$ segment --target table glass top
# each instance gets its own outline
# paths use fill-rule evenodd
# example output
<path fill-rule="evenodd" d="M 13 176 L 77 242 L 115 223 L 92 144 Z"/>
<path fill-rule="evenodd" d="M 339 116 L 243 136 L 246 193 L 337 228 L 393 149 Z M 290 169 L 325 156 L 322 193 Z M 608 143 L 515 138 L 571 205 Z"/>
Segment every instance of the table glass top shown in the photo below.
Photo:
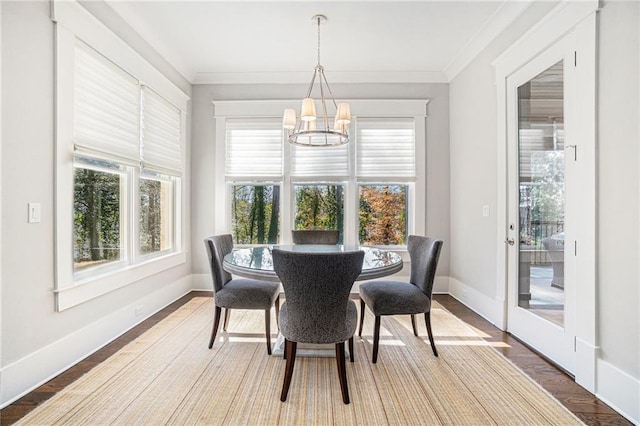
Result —
<path fill-rule="evenodd" d="M 239 267 L 262 271 L 273 271 L 273 266 L 271 252 L 271 248 L 274 247 L 286 250 L 301 252 L 345 252 L 361 250 L 365 252 L 363 263 L 363 272 L 369 270 L 381 269 L 403 263 L 400 255 L 394 252 L 382 249 L 367 247 L 340 245 L 278 245 L 276 246 L 266 246 L 238 249 L 225 256 L 224 261 L 231 265 Z"/>

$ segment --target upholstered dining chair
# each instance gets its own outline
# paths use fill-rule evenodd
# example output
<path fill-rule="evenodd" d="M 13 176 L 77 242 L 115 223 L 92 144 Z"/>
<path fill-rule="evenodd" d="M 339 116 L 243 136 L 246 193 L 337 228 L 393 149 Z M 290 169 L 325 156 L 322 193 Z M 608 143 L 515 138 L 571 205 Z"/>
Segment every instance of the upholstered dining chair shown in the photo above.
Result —
<path fill-rule="evenodd" d="M 349 299 L 351 289 L 362 268 L 364 255 L 364 251 L 320 253 L 291 252 L 274 248 L 272 252 L 274 270 L 280 278 L 284 289 L 285 300 L 280 311 L 280 331 L 285 339 L 285 348 L 286 368 L 281 397 L 281 402 L 286 400 L 291 381 L 295 362 L 297 343 L 335 344 L 337 366 L 343 401 L 346 405 L 350 402 L 347 382 L 344 343 L 349 342 L 350 361 L 354 362 L 353 339 L 357 324 L 357 311 L 355 303 Z"/>
<path fill-rule="evenodd" d="M 334 245 L 338 244 L 340 231 L 336 230 L 292 230 L 292 238 L 294 244 L 305 244 L 328 245 Z"/>
<path fill-rule="evenodd" d="M 415 314 L 424 313 L 427 331 L 433 353 L 437 357 L 438 355 L 432 332 L 430 316 L 432 301 L 432 293 L 436 270 L 443 241 L 426 237 L 411 235 L 408 239 L 408 250 L 411 262 L 410 282 L 380 280 L 363 283 L 359 287 L 359 293 L 361 301 L 361 312 L 358 336 L 362 336 L 362 331 L 366 305 L 375 316 L 372 363 L 377 363 L 381 316 L 406 314 L 411 315 L 411 319 L 414 335 L 418 337 Z"/>
<path fill-rule="evenodd" d="M 221 317 L 221 309 L 225 307 L 225 319 L 223 327 L 226 331 L 229 311 L 232 309 L 265 310 L 265 328 L 268 354 L 271 355 L 271 340 L 270 319 L 271 307 L 275 306 L 277 320 L 279 311 L 279 283 L 241 278 L 232 279 L 232 275 L 223 269 L 224 257 L 233 250 L 233 244 L 232 235 L 226 234 L 209 237 L 204 240 L 207 251 L 213 279 L 215 310 L 214 321 L 211 338 L 209 344 L 209 349 L 213 348 Z"/>

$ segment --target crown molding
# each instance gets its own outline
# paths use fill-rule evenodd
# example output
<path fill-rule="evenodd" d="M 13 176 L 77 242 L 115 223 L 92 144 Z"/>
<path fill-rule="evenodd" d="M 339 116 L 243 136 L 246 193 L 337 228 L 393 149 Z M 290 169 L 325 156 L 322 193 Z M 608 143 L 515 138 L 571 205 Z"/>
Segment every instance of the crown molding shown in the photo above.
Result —
<path fill-rule="evenodd" d="M 312 72 L 283 72 L 261 73 L 197 73 L 191 84 L 309 84 Z M 442 72 L 417 72 L 328 72 L 328 78 L 331 84 L 351 83 L 448 83 L 447 76 Z"/>
<path fill-rule="evenodd" d="M 535 0 L 523 0 L 521 1 L 503 1 L 503 3 L 485 23 L 482 27 L 476 34 L 455 57 L 451 63 L 445 67 L 444 72 L 449 83 L 486 48 L 494 39 L 514 22 Z"/>

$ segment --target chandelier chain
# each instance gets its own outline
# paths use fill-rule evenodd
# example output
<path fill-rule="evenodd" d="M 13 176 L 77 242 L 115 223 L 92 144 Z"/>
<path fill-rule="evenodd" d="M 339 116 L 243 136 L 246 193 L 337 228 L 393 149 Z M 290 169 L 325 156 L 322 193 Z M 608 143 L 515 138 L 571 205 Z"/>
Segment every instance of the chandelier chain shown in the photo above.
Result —
<path fill-rule="evenodd" d="M 317 63 L 319 67 L 320 65 L 320 28 L 321 18 L 319 15 L 317 18 Z"/>

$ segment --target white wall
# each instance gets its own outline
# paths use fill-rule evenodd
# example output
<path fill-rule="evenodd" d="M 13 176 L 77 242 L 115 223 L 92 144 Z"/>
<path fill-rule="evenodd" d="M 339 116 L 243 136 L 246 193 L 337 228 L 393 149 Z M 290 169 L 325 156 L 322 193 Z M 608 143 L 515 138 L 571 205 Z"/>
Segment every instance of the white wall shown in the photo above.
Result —
<path fill-rule="evenodd" d="M 640 421 L 640 343 L 640 322 L 638 305 L 640 248 L 638 240 L 640 219 L 638 130 L 639 104 L 639 3 L 628 1 L 605 2 L 600 13 L 599 39 L 598 170 L 598 259 L 597 267 L 598 305 L 597 309 L 599 357 L 597 364 L 597 395 L 629 418 Z M 503 304 L 496 297 L 496 246 L 497 224 L 494 218 L 486 220 L 480 216 L 480 205 L 489 204 L 494 208 L 497 197 L 496 150 L 497 131 L 495 74 L 491 62 L 553 7 L 554 3 L 536 2 L 450 83 L 451 232 L 450 270 L 452 291 L 466 303 L 490 317 L 494 308 Z"/>
<path fill-rule="evenodd" d="M 518 20 L 495 40 L 464 70 L 450 83 L 451 209 L 451 252 L 450 277 L 490 298 L 496 295 L 496 248 L 497 227 L 495 218 L 497 198 L 497 134 L 495 73 L 491 62 L 554 6 L 552 3 L 534 3 Z M 490 205 L 490 217 L 482 217 L 482 205 Z"/>
<path fill-rule="evenodd" d="M 192 212 L 193 250 L 193 274 L 210 274 L 202 240 L 213 233 L 215 213 L 224 207 L 214 205 L 213 185 L 214 181 L 214 160 L 215 128 L 212 100 L 259 100 L 298 99 L 307 91 L 306 85 L 272 85 L 196 85 L 193 89 L 193 95 L 192 180 L 193 207 Z M 449 269 L 449 149 L 448 144 L 449 134 L 448 121 L 449 107 L 448 84 L 332 84 L 332 92 L 340 98 L 353 99 L 429 99 L 426 129 L 427 135 L 427 194 L 426 233 L 430 236 L 443 239 L 445 243 L 438 267 L 437 276 L 448 277 Z M 211 284 L 207 281 L 202 288 Z"/>
<path fill-rule="evenodd" d="M 640 180 L 639 167 L 639 151 L 640 135 L 638 126 L 640 79 L 640 33 L 639 29 L 640 3 L 632 2 L 609 1 L 605 3 L 600 13 L 599 62 L 599 173 L 598 192 L 599 196 L 598 269 L 599 338 L 602 359 L 619 367 L 636 378 L 640 378 L 640 310 L 637 303 L 640 291 L 638 263 L 640 259 L 640 243 L 638 239 L 640 219 L 638 184 Z"/>
<path fill-rule="evenodd" d="M 62 312 L 54 312 L 54 86 L 54 27 L 49 15 L 49 1 L 3 2 L 1 6 L 2 56 L 2 162 L 0 166 L 2 187 L 1 224 L 1 304 L 0 363 L 2 378 L 0 390 L 0 406 L 97 348 L 190 289 L 190 257 L 185 264 Z M 42 222 L 35 224 L 27 223 L 27 202 L 37 202 L 42 204 Z M 135 317 L 134 306 L 143 305 L 143 316 Z M 186 233 L 190 235 L 188 219 Z M 188 237 L 187 248 L 192 243 Z M 99 333 L 87 332 L 94 329 Z"/>

